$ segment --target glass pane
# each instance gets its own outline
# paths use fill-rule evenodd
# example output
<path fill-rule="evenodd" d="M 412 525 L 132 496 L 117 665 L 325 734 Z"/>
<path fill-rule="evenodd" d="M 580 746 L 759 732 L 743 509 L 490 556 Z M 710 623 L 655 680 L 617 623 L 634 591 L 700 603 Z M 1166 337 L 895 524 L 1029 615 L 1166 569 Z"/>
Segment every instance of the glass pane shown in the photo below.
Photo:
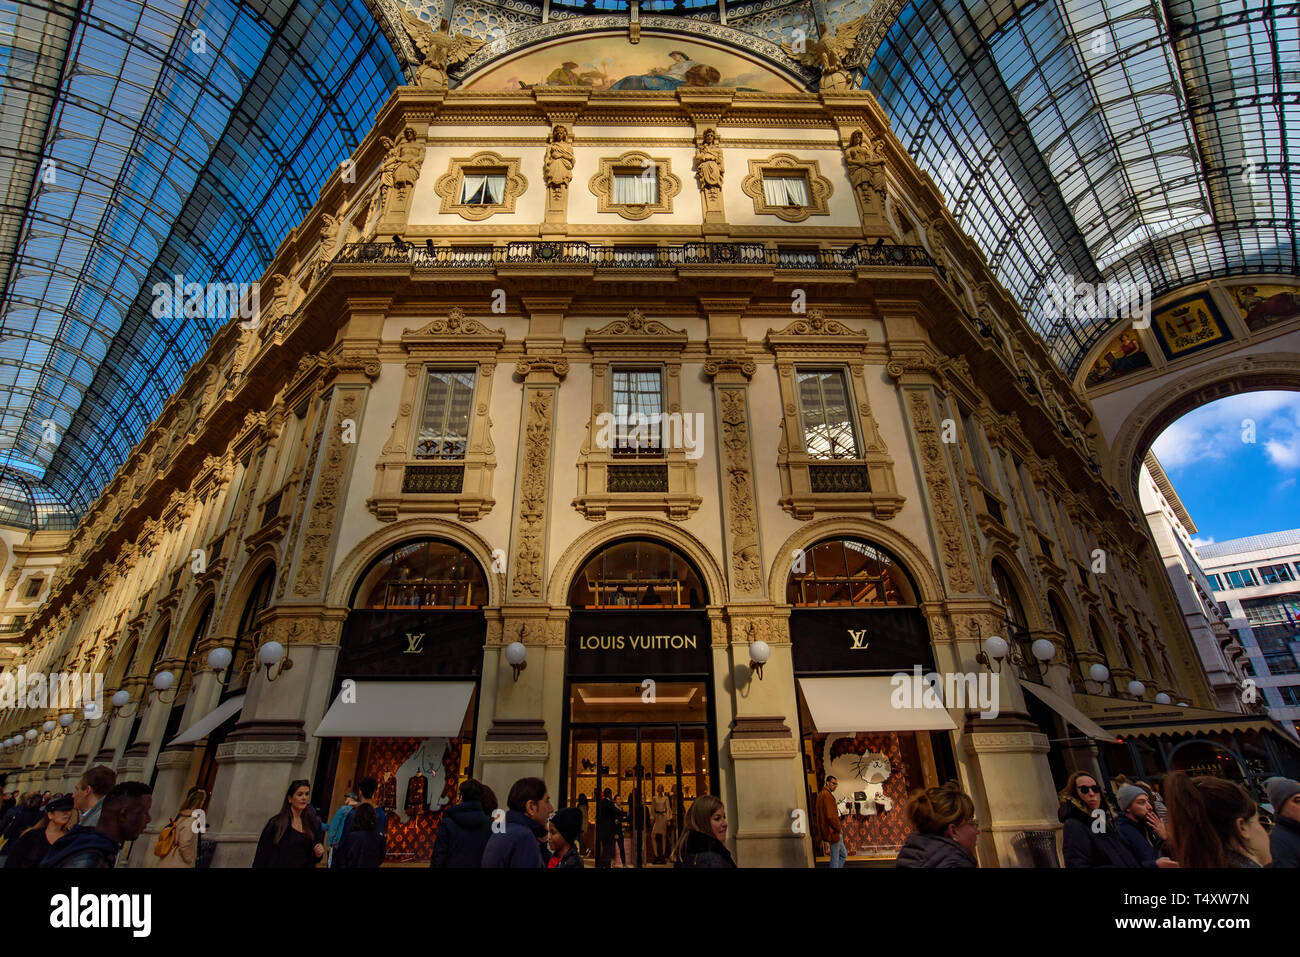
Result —
<path fill-rule="evenodd" d="M 623 370 L 613 371 L 613 410 L 616 424 L 615 451 L 636 452 L 658 452 L 662 447 L 661 422 L 662 404 L 662 383 L 660 370 Z"/>
<path fill-rule="evenodd" d="M 425 402 L 415 458 L 462 459 L 467 449 L 469 424 L 475 377 L 474 370 L 429 370 Z"/>
<path fill-rule="evenodd" d="M 807 452 L 812 457 L 822 459 L 858 458 L 855 436 L 849 413 L 848 393 L 842 372 L 838 370 L 818 370 L 798 373 L 798 383 Z"/>

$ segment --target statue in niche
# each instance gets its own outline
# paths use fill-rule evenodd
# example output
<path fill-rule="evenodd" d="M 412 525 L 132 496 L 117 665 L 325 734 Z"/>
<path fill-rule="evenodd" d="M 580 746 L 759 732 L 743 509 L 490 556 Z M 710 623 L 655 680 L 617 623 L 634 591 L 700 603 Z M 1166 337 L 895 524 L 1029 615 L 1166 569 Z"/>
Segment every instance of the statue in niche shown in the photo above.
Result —
<path fill-rule="evenodd" d="M 788 56 L 805 66 L 819 68 L 821 76 L 819 88 L 823 92 L 846 92 L 853 89 L 848 61 L 866 20 L 865 14 L 840 25 L 832 36 L 827 25 L 823 22 L 819 28 L 820 36 L 800 52 L 791 44 L 782 42 L 782 48 Z"/>
<path fill-rule="evenodd" d="M 448 29 L 448 23 L 445 19 L 441 21 L 439 30 L 434 31 L 431 25 L 399 4 L 403 26 L 411 40 L 423 55 L 423 59 L 415 74 L 415 85 L 423 89 L 443 92 L 449 88 L 448 66 L 464 61 L 486 42 L 464 35 L 452 36 Z"/>
<path fill-rule="evenodd" d="M 556 125 L 549 136 L 544 169 L 544 179 L 547 185 L 557 196 L 562 194 L 572 180 L 572 172 L 574 164 L 574 152 L 567 128 L 562 125 Z"/>
<path fill-rule="evenodd" d="M 878 138 L 870 145 L 866 145 L 864 132 L 859 129 L 851 134 L 849 145 L 844 150 L 844 158 L 850 181 L 864 208 L 883 215 L 886 192 L 885 160 L 883 154 L 884 141 Z"/>
<path fill-rule="evenodd" d="M 704 131 L 701 142 L 697 147 L 693 162 L 698 185 L 704 198 L 706 209 L 712 211 L 721 209 L 722 188 L 724 174 L 722 150 L 717 140 L 716 130 L 709 128 Z"/>
<path fill-rule="evenodd" d="M 407 126 L 396 143 L 384 136 L 381 141 L 387 151 L 381 170 L 380 200 L 380 219 L 405 212 L 409 196 L 418 178 L 425 156 L 425 147 L 419 143 L 414 129 Z"/>
<path fill-rule="evenodd" d="M 317 257 L 317 272 L 322 271 L 331 261 L 334 248 L 343 225 L 342 220 L 326 212 L 322 217 L 322 222 L 319 233 L 319 240 L 320 244 Z"/>

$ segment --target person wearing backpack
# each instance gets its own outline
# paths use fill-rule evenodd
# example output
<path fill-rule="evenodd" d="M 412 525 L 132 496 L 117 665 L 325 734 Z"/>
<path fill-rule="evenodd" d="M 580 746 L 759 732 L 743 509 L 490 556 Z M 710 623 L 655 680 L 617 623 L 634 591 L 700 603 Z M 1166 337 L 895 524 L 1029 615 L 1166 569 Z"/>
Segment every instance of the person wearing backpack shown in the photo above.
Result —
<path fill-rule="evenodd" d="M 161 859 L 156 866 L 168 868 L 195 868 L 198 854 L 199 837 L 197 823 L 198 817 L 208 796 L 205 790 L 194 786 L 189 792 L 176 818 L 169 822 L 160 832 L 154 848 L 155 855 Z"/>

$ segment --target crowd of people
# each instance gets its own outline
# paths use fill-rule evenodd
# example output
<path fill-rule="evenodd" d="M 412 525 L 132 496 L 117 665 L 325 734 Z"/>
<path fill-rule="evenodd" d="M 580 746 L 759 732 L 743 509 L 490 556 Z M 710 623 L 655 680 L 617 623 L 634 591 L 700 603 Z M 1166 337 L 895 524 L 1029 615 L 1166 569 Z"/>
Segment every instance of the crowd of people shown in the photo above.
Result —
<path fill-rule="evenodd" d="M 1061 791 L 1059 809 L 1066 868 L 1300 868 L 1300 782 L 1276 776 L 1265 783 L 1271 818 L 1242 785 L 1222 778 L 1174 773 L 1153 782 L 1112 779 L 1113 808 L 1095 774 L 1076 770 Z M 615 846 L 622 850 L 622 815 L 608 788 L 597 798 L 594 830 L 587 799 L 556 811 L 544 780 L 527 776 L 512 784 L 503 810 L 490 787 L 472 778 L 459 785 L 459 801 L 442 812 L 429 863 L 432 868 L 581 868 L 594 831 L 596 867 L 611 867 Z M 152 790 L 142 782 L 117 782 L 113 770 L 99 765 L 84 773 L 71 793 L 0 794 L 0 855 L 6 868 L 112 868 L 124 845 L 139 838 L 151 820 Z M 375 868 L 385 860 L 387 815 L 376 801 L 378 782 L 365 777 L 325 824 L 312 805 L 310 781 L 299 779 L 290 783 L 280 810 L 267 821 L 256 846 L 253 868 L 311 868 L 324 861 L 332 868 Z M 979 831 L 973 799 L 952 782 L 914 792 L 903 811 L 911 828 L 895 863 L 900 868 L 976 868 Z M 726 807 L 717 796 L 702 795 L 688 808 L 677 843 L 663 862 L 686 868 L 734 868 L 738 865 L 726 844 Z M 160 867 L 196 867 L 203 856 L 201 816 L 208 794 L 196 787 L 189 792 L 176 816 L 161 829 L 153 850 Z M 821 847 L 833 868 L 843 867 L 847 856 L 843 828 L 834 797 L 838 781 L 829 775 L 814 804 L 814 821 Z"/>

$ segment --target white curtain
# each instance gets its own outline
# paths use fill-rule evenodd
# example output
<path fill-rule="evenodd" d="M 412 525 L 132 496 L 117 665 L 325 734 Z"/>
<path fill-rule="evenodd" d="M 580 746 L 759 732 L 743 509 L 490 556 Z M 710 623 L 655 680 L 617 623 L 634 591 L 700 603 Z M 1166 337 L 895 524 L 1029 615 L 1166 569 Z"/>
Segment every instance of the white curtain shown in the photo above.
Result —
<path fill-rule="evenodd" d="M 634 174 L 615 174 L 614 178 L 613 203 L 618 204 L 648 204 L 657 202 L 657 170 L 650 175 Z"/>
<path fill-rule="evenodd" d="M 764 192 L 766 204 L 770 206 L 807 206 L 809 202 L 807 183 L 802 177 L 786 177 L 766 176 L 763 180 Z"/>
<path fill-rule="evenodd" d="M 478 174 L 465 172 L 463 176 L 463 184 L 461 202 L 465 204 L 480 205 L 488 204 L 492 205 L 501 203 L 505 194 L 505 174 Z"/>

